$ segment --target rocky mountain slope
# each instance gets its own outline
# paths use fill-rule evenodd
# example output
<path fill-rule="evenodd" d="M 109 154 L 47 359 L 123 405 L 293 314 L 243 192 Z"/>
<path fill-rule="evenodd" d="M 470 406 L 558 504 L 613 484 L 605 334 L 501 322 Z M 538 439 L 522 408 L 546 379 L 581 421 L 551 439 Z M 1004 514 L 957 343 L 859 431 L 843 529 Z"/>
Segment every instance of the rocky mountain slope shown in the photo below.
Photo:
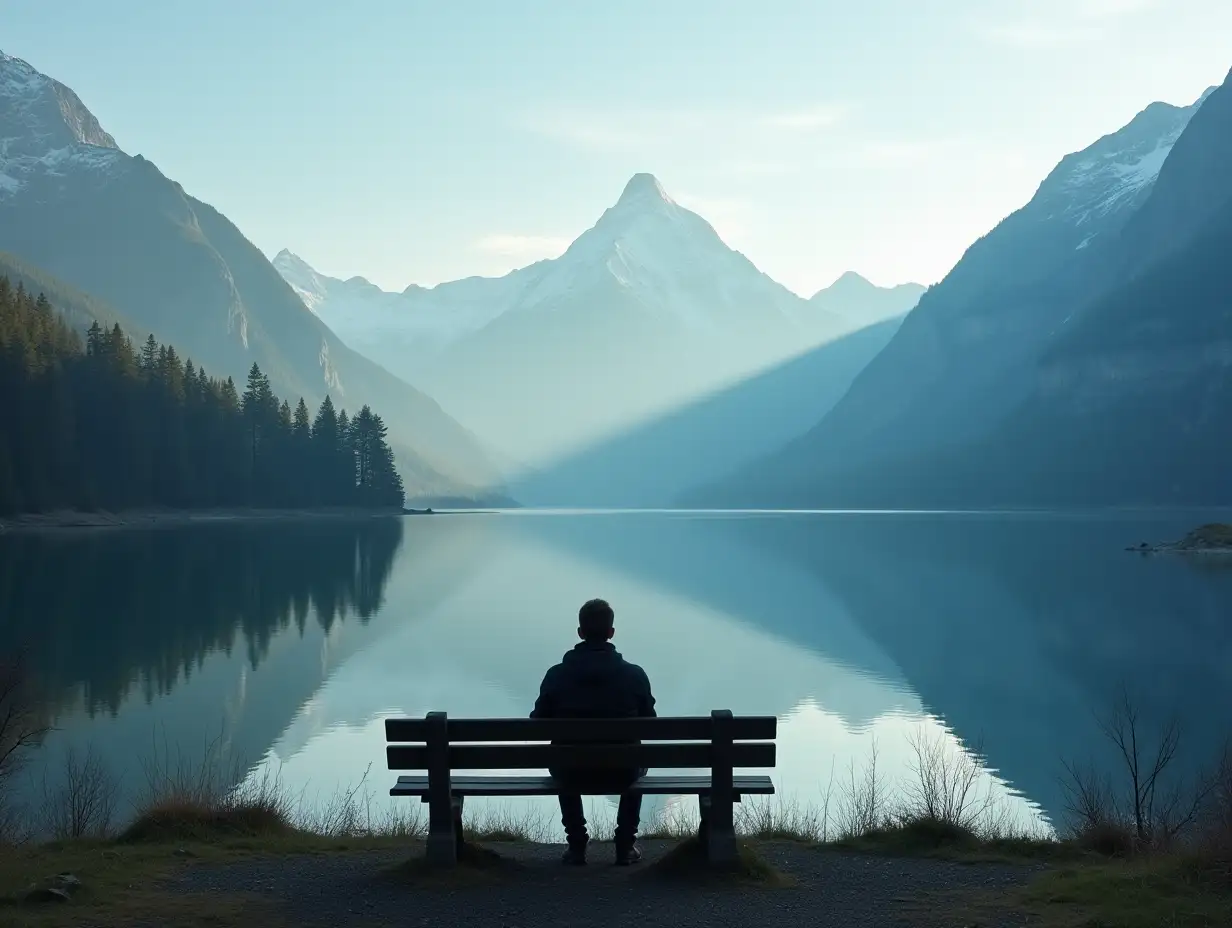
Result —
<path fill-rule="evenodd" d="M 1209 307 L 1182 281 L 1195 267 L 1196 256 L 1177 258 L 1191 271 L 1173 270 L 1169 283 L 1150 284 L 1169 250 L 1200 247 L 1193 236 L 1215 219 L 1227 179 L 1218 175 L 1222 148 L 1205 138 L 1220 136 L 1226 86 L 1183 108 L 1152 103 L 1128 125 L 1063 159 L 1030 201 L 974 245 L 944 281 L 927 291 L 889 345 L 854 381 L 847 395 L 810 433 L 708 496 L 713 500 L 808 503 L 809 505 L 929 506 L 1069 501 L 1110 497 L 1088 480 L 1090 497 L 1066 491 L 1062 472 L 1074 467 L 1101 467 L 1109 463 L 1094 441 L 1075 440 L 1115 431 L 1123 438 L 1106 446 L 1125 448 L 1156 440 L 1173 431 L 1153 432 L 1148 418 L 1109 420 L 1087 414 L 1077 432 L 1062 440 L 1063 423 L 1055 412 L 1074 396 L 1058 359 L 1087 330 L 1089 349 L 1123 337 L 1123 311 L 1156 287 L 1155 306 L 1169 305 L 1180 327 L 1218 325 Z M 1167 378 L 1139 380 L 1140 399 L 1148 402 L 1161 423 L 1188 409 L 1180 394 L 1168 395 Z M 1170 478 L 1146 481 L 1130 493 L 1137 500 L 1165 495 Z M 1152 367 L 1187 364 L 1142 343 Z M 1115 375 L 1098 364 L 1086 368 L 1116 393 Z"/>

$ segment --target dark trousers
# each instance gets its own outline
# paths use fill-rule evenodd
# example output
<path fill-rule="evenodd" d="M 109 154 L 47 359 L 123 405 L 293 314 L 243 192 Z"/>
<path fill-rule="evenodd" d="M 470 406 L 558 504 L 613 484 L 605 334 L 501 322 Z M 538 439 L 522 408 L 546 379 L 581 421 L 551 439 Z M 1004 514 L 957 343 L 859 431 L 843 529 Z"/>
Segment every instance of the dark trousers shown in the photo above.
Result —
<path fill-rule="evenodd" d="M 559 798 L 562 821 L 570 847 L 584 847 L 589 840 L 584 813 L 582 793 L 620 796 L 614 837 L 616 846 L 628 847 L 634 843 L 640 822 L 642 797 L 640 793 L 626 793 L 628 786 L 645 774 L 646 769 L 631 771 L 605 771 L 593 773 L 552 771 L 552 775 L 562 789 Z M 571 787 L 580 792 L 568 792 Z"/>

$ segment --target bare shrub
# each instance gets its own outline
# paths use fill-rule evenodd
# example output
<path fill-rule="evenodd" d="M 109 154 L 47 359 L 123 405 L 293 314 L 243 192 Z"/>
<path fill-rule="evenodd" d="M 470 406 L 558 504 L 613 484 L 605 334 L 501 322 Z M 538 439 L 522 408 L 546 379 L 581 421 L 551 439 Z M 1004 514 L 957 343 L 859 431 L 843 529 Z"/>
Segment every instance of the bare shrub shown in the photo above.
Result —
<path fill-rule="evenodd" d="M 858 775 L 854 759 L 850 766 L 848 781 L 839 786 L 845 803 L 840 812 L 839 833 L 843 838 L 854 838 L 884 827 L 891 819 L 889 806 L 890 792 L 881 775 L 878 764 L 879 751 L 875 736 L 871 742 L 869 760 Z"/>
<path fill-rule="evenodd" d="M 1143 850 L 1164 848 L 1189 835 L 1218 785 L 1218 777 L 1210 774 L 1187 778 L 1174 769 L 1182 739 L 1181 727 L 1175 719 L 1169 720 L 1150 733 L 1127 692 L 1123 690 L 1112 710 L 1099 721 L 1100 730 L 1116 749 L 1121 761 L 1120 776 L 1097 772 L 1092 766 L 1065 762 L 1063 783 L 1067 796 L 1067 811 L 1076 841 L 1095 850 L 1118 855 Z"/>
<path fill-rule="evenodd" d="M 408 803 L 394 807 L 387 804 L 381 809 L 375 808 L 375 795 L 368 785 L 370 764 L 359 782 L 348 788 L 339 788 L 326 800 L 308 807 L 301 796 L 295 817 L 296 827 L 305 832 L 332 838 L 387 837 L 419 838 L 426 834 L 426 825 L 419 802 Z"/>
<path fill-rule="evenodd" d="M 1211 789 L 1201 822 L 1202 832 L 1202 846 L 1208 857 L 1222 867 L 1225 876 L 1232 877 L 1232 742 L 1224 747 L 1220 761 L 1211 782 Z"/>
<path fill-rule="evenodd" d="M 990 787 L 980 788 L 984 772 L 971 753 L 952 747 L 942 736 L 930 737 L 922 727 L 907 737 L 913 756 L 908 766 L 911 775 L 903 787 L 900 815 L 909 819 L 926 819 L 975 833 L 984 823 L 994 804 L 994 797 Z M 979 745 L 972 749 L 978 755 Z"/>
<path fill-rule="evenodd" d="M 816 843 L 824 841 L 828 832 L 828 808 L 824 805 L 817 808 L 802 806 L 794 800 L 774 801 L 766 799 L 757 799 L 741 804 L 736 813 L 736 829 L 739 834 L 762 840 L 784 840 Z"/>
<path fill-rule="evenodd" d="M 23 662 L 19 659 L 0 658 L 0 799 L 4 796 L 7 785 L 20 770 L 30 749 L 39 744 L 50 729 L 39 712 L 31 690 L 29 675 Z"/>
<path fill-rule="evenodd" d="M 43 774 L 38 821 L 39 831 L 57 840 L 106 837 L 111 833 L 120 784 L 92 745 L 83 756 L 79 756 L 75 748 L 70 747 L 65 752 L 58 782 L 53 783 Z"/>
<path fill-rule="evenodd" d="M 34 696 L 25 664 L 20 658 L 0 658 L 0 844 L 18 843 L 30 839 L 31 831 L 28 816 L 14 801 L 12 783 L 24 765 L 30 751 L 42 741 L 49 729 Z"/>

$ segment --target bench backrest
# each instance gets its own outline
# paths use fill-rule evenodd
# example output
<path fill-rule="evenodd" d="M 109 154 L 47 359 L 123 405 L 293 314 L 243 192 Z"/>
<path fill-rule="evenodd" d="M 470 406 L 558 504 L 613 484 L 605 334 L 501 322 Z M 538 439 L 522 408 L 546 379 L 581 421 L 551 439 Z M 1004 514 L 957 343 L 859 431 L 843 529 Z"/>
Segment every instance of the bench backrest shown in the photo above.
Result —
<path fill-rule="evenodd" d="M 681 717 L 614 719 L 449 719 L 445 713 L 430 713 L 423 719 L 387 719 L 385 723 L 389 770 L 474 769 L 661 768 L 774 767 L 776 717 L 736 717 L 728 710 L 717 710 L 708 717 Z"/>

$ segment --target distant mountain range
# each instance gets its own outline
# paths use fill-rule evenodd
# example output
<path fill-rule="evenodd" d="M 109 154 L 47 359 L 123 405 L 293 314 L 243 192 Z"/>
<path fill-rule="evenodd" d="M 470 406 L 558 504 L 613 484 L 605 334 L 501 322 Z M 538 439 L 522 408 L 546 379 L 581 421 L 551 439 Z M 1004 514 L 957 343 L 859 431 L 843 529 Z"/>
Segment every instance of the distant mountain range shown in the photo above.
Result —
<path fill-rule="evenodd" d="M 885 349 L 856 377 L 849 391 L 813 429 L 780 452 L 688 499 L 709 504 L 859 507 L 1016 506 L 1207 503 L 1232 501 L 1232 390 L 1228 383 L 1232 354 L 1232 275 L 1225 258 L 1232 250 L 1232 86 L 1225 83 L 1186 108 L 1154 103 L 1123 128 L 1060 162 L 1029 203 L 972 246 L 949 275 L 924 295 Z"/>
<path fill-rule="evenodd" d="M 726 244 L 703 218 L 677 204 L 651 174 L 635 174 L 613 205 L 561 255 L 496 278 L 473 278 L 389 294 L 362 278 L 330 279 L 287 250 L 269 262 L 220 212 L 193 198 L 143 157 L 126 155 L 72 91 L 12 56 L 0 55 L 0 253 L 0 271 L 44 291 L 74 320 L 117 319 L 138 338 L 150 330 L 214 373 L 241 378 L 256 360 L 281 394 L 317 401 L 327 392 L 348 409 L 370 402 L 387 420 L 412 495 L 466 498 L 514 487 L 530 501 L 552 504 L 662 505 L 674 499 L 706 505 L 885 507 L 1169 504 L 1230 502 L 1232 369 L 1232 273 L 1225 266 L 1232 239 L 1232 87 L 1212 88 L 1190 107 L 1152 103 L 1127 125 L 1061 160 L 1028 203 L 975 243 L 939 285 L 880 288 L 850 272 L 808 300 L 791 293 Z"/>
<path fill-rule="evenodd" d="M 900 318 L 916 305 L 926 290 L 924 286 L 912 282 L 889 287 L 878 287 L 857 273 L 849 271 L 839 277 L 833 284 L 819 291 L 810 298 L 809 303 L 824 313 L 835 315 L 862 327 Z"/>
<path fill-rule="evenodd" d="M 482 494 L 500 483 L 499 473 L 476 438 L 441 410 L 435 401 L 345 345 L 319 317 L 310 312 L 255 246 L 223 214 L 189 195 L 144 157 L 125 154 L 73 91 L 18 59 L 0 53 L 0 250 L 11 252 L 25 266 L 124 314 L 135 340 L 151 331 L 215 375 L 242 378 L 255 360 L 270 377 L 276 393 L 317 403 L 328 391 L 338 405 L 354 410 L 368 402 L 386 419 L 410 493 Z"/>
<path fill-rule="evenodd" d="M 869 324 L 908 312 L 924 288 L 914 285 L 882 290 L 853 274 L 806 301 L 759 271 L 745 256 L 727 246 L 707 221 L 676 203 L 651 174 L 633 176 L 616 202 L 558 258 L 542 261 L 499 278 L 474 278 L 396 293 L 385 293 L 360 277 L 344 281 L 324 277 L 290 252 L 281 252 L 273 263 L 306 303 L 351 344 L 398 373 L 414 376 L 450 410 L 512 459 L 542 469 L 567 454 L 685 404 L 783 360 Z"/>

